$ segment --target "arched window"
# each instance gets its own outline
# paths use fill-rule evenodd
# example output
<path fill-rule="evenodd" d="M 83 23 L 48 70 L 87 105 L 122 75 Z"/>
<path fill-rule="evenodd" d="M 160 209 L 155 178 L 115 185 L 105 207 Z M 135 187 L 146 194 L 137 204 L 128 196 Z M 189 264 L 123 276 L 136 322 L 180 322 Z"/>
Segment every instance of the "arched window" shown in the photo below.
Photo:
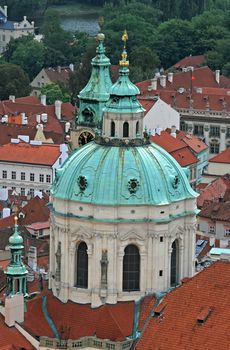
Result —
<path fill-rule="evenodd" d="M 139 250 L 136 246 L 131 244 L 126 247 L 124 252 L 123 265 L 123 291 L 135 291 L 140 290 L 140 257 Z"/>
<path fill-rule="evenodd" d="M 136 126 L 136 135 L 139 134 L 139 121 L 137 121 Z"/>
<path fill-rule="evenodd" d="M 178 240 L 175 240 L 172 244 L 171 262 L 171 286 L 176 286 L 179 282 L 179 245 Z"/>
<path fill-rule="evenodd" d="M 76 280 L 76 286 L 82 288 L 88 288 L 88 263 L 87 246 L 85 242 L 81 242 L 78 246 L 76 252 L 77 273 Z"/>
<path fill-rule="evenodd" d="M 113 120 L 111 123 L 111 137 L 114 137 L 115 135 L 115 124 Z"/>
<path fill-rule="evenodd" d="M 129 137 L 129 126 L 128 122 L 124 122 L 123 127 L 123 137 Z"/>

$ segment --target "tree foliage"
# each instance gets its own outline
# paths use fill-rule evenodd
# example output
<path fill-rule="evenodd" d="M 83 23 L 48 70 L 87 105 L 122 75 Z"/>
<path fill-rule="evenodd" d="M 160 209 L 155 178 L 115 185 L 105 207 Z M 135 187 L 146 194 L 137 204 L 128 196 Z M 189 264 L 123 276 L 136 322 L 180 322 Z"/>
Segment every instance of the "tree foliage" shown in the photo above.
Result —
<path fill-rule="evenodd" d="M 66 91 L 62 90 L 60 86 L 57 84 L 47 84 L 43 86 L 41 90 L 41 95 L 46 95 L 47 100 L 47 104 L 54 104 L 56 100 L 59 100 L 63 102 L 70 102 L 70 96 Z"/>
<path fill-rule="evenodd" d="M 14 95 L 17 97 L 25 96 L 29 94 L 30 90 L 29 79 L 25 72 L 19 66 L 12 64 L 6 63 L 4 64 L 0 64 L 0 77 L 1 75 L 0 84 L 0 100 L 8 99 L 9 95 Z"/>

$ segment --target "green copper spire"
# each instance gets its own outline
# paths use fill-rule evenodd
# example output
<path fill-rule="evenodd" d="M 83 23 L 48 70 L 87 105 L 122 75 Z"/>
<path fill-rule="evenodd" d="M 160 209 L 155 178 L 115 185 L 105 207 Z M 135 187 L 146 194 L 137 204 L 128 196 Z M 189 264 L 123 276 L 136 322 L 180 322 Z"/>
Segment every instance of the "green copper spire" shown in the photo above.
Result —
<path fill-rule="evenodd" d="M 129 76 L 129 61 L 127 60 L 126 43 L 128 39 L 128 35 L 126 31 L 125 31 L 122 37 L 124 44 L 122 55 L 121 54 L 122 58 L 119 62 L 120 67 L 119 72 L 119 78 L 111 88 L 110 93 L 111 96 L 104 110 L 105 112 L 124 113 L 135 113 L 144 112 L 144 109 L 139 102 L 136 96 L 140 94 L 139 89 L 130 81 Z"/>
<path fill-rule="evenodd" d="M 80 110 L 77 121 L 77 126 L 85 126 L 93 128 L 97 127 L 101 129 L 102 121 L 102 111 L 104 107 L 110 96 L 109 92 L 112 85 L 110 74 L 110 62 L 109 58 L 105 55 L 104 38 L 104 34 L 100 33 L 97 37 L 99 43 L 96 50 L 97 55 L 92 59 L 91 63 L 92 67 L 92 71 L 91 76 L 87 84 L 79 94 L 80 106 Z"/>
<path fill-rule="evenodd" d="M 23 243 L 23 239 L 20 233 L 17 223 L 17 217 L 15 217 L 15 222 L 14 231 L 13 235 L 9 239 L 9 247 L 11 251 L 11 259 L 10 263 L 7 267 L 5 272 L 7 279 L 7 292 L 6 290 L 7 295 L 19 293 L 26 295 L 27 289 L 26 276 L 28 271 L 22 261 L 22 249 L 24 248 Z"/>

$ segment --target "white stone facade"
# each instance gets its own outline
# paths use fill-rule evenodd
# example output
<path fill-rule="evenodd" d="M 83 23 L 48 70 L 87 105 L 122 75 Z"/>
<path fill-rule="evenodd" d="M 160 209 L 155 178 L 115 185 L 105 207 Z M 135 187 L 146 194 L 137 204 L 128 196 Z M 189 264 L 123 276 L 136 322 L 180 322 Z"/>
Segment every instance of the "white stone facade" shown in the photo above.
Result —
<path fill-rule="evenodd" d="M 69 202 L 58 199 L 53 199 L 53 211 L 51 215 L 50 254 L 50 273 L 49 286 L 55 295 L 63 302 L 70 300 L 80 303 L 91 303 L 94 308 L 105 302 L 113 304 L 119 301 L 136 300 L 149 293 L 167 290 L 171 285 L 171 264 L 172 244 L 175 240 L 178 246 L 177 253 L 176 269 L 178 284 L 183 277 L 193 276 L 194 272 L 195 223 L 196 219 L 194 214 L 188 215 L 196 209 L 196 199 L 190 199 L 164 206 L 142 206 L 136 207 L 132 206 L 122 207 L 96 206 L 74 202 Z M 138 291 L 124 292 L 122 287 L 124 250 L 130 243 L 138 248 L 140 257 L 140 287 Z M 76 288 L 76 282 L 77 267 L 76 262 L 76 251 L 80 242 L 85 242 L 87 246 L 88 264 L 88 288 Z M 101 286 L 101 267 L 102 251 L 107 251 L 108 262 L 107 273 L 107 289 Z M 57 251 L 60 244 L 60 278 L 56 279 L 56 273 L 58 266 Z M 175 220 L 169 219 L 173 213 Z"/>
<path fill-rule="evenodd" d="M 1 22 L 0 23 L 0 53 L 4 52 L 8 43 L 9 43 L 11 39 L 16 39 L 24 35 L 32 34 L 33 36 L 34 32 L 34 22 L 32 21 L 31 23 L 28 21 L 26 16 L 24 16 L 23 21 L 19 22 L 8 21 L 7 16 L 7 6 L 4 6 L 4 9 L 0 7 L 0 12 L 2 12 L 5 17 L 5 21 Z"/>

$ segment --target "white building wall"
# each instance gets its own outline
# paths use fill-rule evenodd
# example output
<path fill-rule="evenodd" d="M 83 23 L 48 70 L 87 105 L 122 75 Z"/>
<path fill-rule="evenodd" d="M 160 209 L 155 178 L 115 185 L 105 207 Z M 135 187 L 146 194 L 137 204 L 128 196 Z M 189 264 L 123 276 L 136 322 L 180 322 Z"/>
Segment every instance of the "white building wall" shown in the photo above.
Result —
<path fill-rule="evenodd" d="M 153 106 L 146 114 L 144 118 L 143 125 L 143 131 L 144 131 L 146 127 L 148 131 L 151 130 L 151 134 L 156 128 L 162 128 L 164 131 L 166 128 L 170 128 L 173 126 L 177 127 L 176 128 L 176 129 L 180 129 L 180 114 L 169 105 L 163 101 L 159 98 Z"/>
<path fill-rule="evenodd" d="M 69 216 L 55 214 L 51 215 L 51 239 L 50 244 L 52 248 L 50 254 L 50 286 L 57 297 L 65 303 L 69 299 L 81 303 L 90 303 L 95 307 L 100 305 L 105 301 L 113 304 L 119 301 L 136 300 L 147 293 L 166 290 L 170 287 L 171 256 L 173 240 L 177 239 L 179 247 L 178 280 L 186 276 L 192 276 L 194 272 L 195 223 L 195 215 L 182 217 L 166 223 L 157 224 L 151 219 L 168 218 L 170 213 L 179 214 L 186 211 L 192 211 L 196 205 L 194 200 L 182 201 L 171 206 L 151 207 L 142 206 L 132 215 L 132 219 L 137 219 L 136 223 L 122 221 L 117 219 L 122 217 L 124 221 L 130 219 L 130 212 L 134 207 L 123 207 L 119 208 L 92 206 L 81 203 L 70 203 L 55 199 L 54 207 L 57 212 L 64 212 L 68 210 Z M 131 243 L 138 247 L 140 256 L 140 291 L 124 292 L 122 288 L 124 248 Z M 75 287 L 76 275 L 76 247 L 82 241 L 86 242 L 88 249 L 88 289 L 79 288 Z M 101 266 L 102 250 L 107 250 L 108 264 L 107 280 L 108 286 L 105 290 L 101 290 Z M 57 268 L 56 254 L 59 242 L 61 242 L 61 277 L 60 281 L 55 280 L 55 272 Z M 109 222 L 113 216 L 114 222 Z M 88 220 L 92 216 L 95 220 Z M 142 221 L 144 216 L 146 220 Z M 84 216 L 86 219 L 80 218 Z"/>
<path fill-rule="evenodd" d="M 0 53 L 4 52 L 8 43 L 9 43 L 11 39 L 16 39 L 24 35 L 33 34 L 34 34 L 34 22 L 32 22 L 30 23 L 27 19 L 25 15 L 23 21 L 14 23 L 14 28 L 10 29 L 6 29 L 0 28 Z"/>
<path fill-rule="evenodd" d="M 221 176 L 227 174 L 227 173 L 230 174 L 230 163 L 221 163 L 209 162 L 208 169 L 208 174 L 213 175 Z"/>

